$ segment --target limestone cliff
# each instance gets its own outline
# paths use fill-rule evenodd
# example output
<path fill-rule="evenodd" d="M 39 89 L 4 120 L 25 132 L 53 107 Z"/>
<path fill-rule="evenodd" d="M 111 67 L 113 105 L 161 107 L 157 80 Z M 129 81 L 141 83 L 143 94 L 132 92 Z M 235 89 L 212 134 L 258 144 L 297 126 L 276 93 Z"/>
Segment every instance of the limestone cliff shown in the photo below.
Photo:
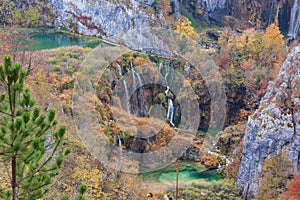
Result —
<path fill-rule="evenodd" d="M 300 167 L 300 83 L 300 46 L 294 48 L 285 61 L 275 81 L 269 84 L 267 91 L 260 103 L 259 109 L 250 117 L 249 117 L 244 138 L 243 150 L 243 154 L 237 180 L 237 184 L 243 191 L 244 196 L 252 197 L 257 194 L 262 176 L 262 169 L 265 159 L 272 155 L 276 155 L 281 151 L 286 152 L 289 160 L 293 162 L 294 169 L 291 169 L 291 173 L 295 173 Z"/>
<path fill-rule="evenodd" d="M 229 26 L 232 28 L 244 29 L 249 27 L 264 28 L 273 23 L 280 27 L 281 31 L 286 32 L 291 36 L 295 37 L 299 29 L 300 18 L 299 11 L 299 1 L 297 0 L 258 0 L 186 0 L 182 2 L 183 7 L 191 13 L 196 20 L 201 24 L 205 21 L 209 24 L 215 24 L 225 26 Z"/>
<path fill-rule="evenodd" d="M 49 0 L 53 5 L 54 9 L 59 16 L 56 20 L 56 26 L 65 27 L 81 34 L 88 35 L 116 36 L 134 28 L 144 27 L 149 25 L 149 16 L 145 12 L 139 7 L 145 3 L 133 0 L 127 2 L 123 2 L 119 1 L 113 4 L 113 1 L 103 0 L 96 1 L 92 0 L 76 0 L 72 1 L 68 0 Z"/>

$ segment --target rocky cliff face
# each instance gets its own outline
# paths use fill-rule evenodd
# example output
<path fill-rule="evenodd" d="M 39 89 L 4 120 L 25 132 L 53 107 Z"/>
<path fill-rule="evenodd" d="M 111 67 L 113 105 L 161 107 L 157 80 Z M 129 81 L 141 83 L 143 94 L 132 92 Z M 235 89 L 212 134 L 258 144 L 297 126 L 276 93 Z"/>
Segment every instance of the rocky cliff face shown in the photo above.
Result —
<path fill-rule="evenodd" d="M 293 161 L 294 169 L 291 169 L 291 173 L 295 173 L 300 167 L 300 46 L 294 48 L 292 52 L 288 56 L 281 69 L 278 77 L 274 82 L 269 84 L 267 91 L 261 102 L 258 110 L 249 118 L 244 138 L 243 151 L 243 155 L 238 175 L 237 183 L 240 188 L 243 189 L 244 195 L 249 197 L 257 194 L 262 176 L 262 167 L 266 158 L 267 158 L 271 155 L 276 155 L 282 151 L 287 153 L 289 160 Z"/>
<path fill-rule="evenodd" d="M 288 25 L 290 20 L 291 10 L 293 6 L 293 1 L 279 0 L 280 1 L 270 0 L 245 0 L 241 1 L 237 0 L 227 0 L 226 11 L 227 9 L 227 14 L 236 18 L 245 21 L 249 21 L 253 25 L 259 28 L 265 27 L 269 25 L 270 23 L 274 23 L 279 26 L 283 30 L 288 30 Z"/>
<path fill-rule="evenodd" d="M 183 1 L 183 5 L 186 10 L 188 10 L 201 24 L 201 20 L 205 20 L 209 23 L 215 23 L 219 25 L 228 26 L 235 28 L 239 28 L 243 29 L 248 27 L 265 28 L 272 23 L 274 23 L 279 26 L 282 31 L 291 33 L 290 32 L 293 27 L 296 33 L 300 27 L 295 24 L 298 24 L 300 19 L 297 14 L 299 4 L 299 0 L 293 0 L 289 1 L 285 0 L 226 0 L 187 0 Z"/>
<path fill-rule="evenodd" d="M 68 0 L 49 0 L 49 2 L 53 4 L 54 9 L 59 16 L 56 21 L 57 26 L 65 27 L 81 34 L 88 35 L 101 35 L 105 37 L 114 36 L 121 34 L 125 32 L 134 28 L 144 27 L 149 25 L 149 16 L 141 9 L 139 9 L 140 6 L 149 4 L 149 1 L 141 2 L 133 0 L 126 2 L 111 3 L 114 1 L 101 0 L 97 1 L 91 0 L 76 0 L 72 1 Z"/>

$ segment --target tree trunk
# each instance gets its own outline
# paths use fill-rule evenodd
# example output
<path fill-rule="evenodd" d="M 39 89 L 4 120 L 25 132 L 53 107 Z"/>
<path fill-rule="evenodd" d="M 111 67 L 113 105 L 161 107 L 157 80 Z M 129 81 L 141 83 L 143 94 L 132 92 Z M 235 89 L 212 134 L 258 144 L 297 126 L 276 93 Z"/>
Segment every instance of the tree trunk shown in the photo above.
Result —
<path fill-rule="evenodd" d="M 175 199 L 178 200 L 178 183 L 179 169 L 180 164 L 179 161 L 177 161 L 176 166 L 176 190 Z"/>
<path fill-rule="evenodd" d="M 12 200 L 17 200 L 17 190 L 16 175 L 16 156 L 14 156 L 12 160 Z"/>

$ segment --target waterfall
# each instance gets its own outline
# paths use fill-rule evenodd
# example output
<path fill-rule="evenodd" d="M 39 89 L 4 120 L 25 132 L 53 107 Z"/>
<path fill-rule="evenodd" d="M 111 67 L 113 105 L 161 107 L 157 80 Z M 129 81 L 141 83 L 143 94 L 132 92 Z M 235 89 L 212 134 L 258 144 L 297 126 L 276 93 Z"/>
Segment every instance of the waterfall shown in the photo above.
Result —
<path fill-rule="evenodd" d="M 268 25 L 270 25 L 272 16 L 273 14 L 274 4 L 274 0 L 271 0 L 270 3 L 270 10 L 268 20 Z"/>
<path fill-rule="evenodd" d="M 174 127 L 175 126 L 173 122 L 174 110 L 173 100 L 172 99 L 167 97 L 168 99 L 168 107 L 167 114 L 167 118 L 172 126 Z M 166 97 L 168 94 L 169 90 L 169 86 L 167 86 L 167 89 L 165 91 Z"/>
<path fill-rule="evenodd" d="M 174 107 L 172 99 L 168 98 L 168 105 L 167 118 L 172 126 L 174 127 L 175 126 L 173 122 L 174 111 Z"/>
<path fill-rule="evenodd" d="M 127 112 L 130 113 L 130 109 L 129 98 L 129 94 L 126 81 L 123 79 L 123 83 L 126 97 L 125 101 L 126 101 Z M 119 75 L 123 77 L 121 66 L 118 64 L 117 63 Z"/>
<path fill-rule="evenodd" d="M 169 67 L 167 64 L 165 67 L 165 74 L 164 78 L 166 82 L 166 85 L 168 85 L 168 78 L 167 80 L 169 73 Z"/>
<path fill-rule="evenodd" d="M 206 10 L 211 13 L 212 12 L 216 11 L 218 9 L 222 9 L 226 7 L 226 0 L 200 0 L 200 1 L 205 8 L 206 6 Z"/>
<path fill-rule="evenodd" d="M 294 2 L 291 12 L 290 19 L 290 23 L 288 35 L 294 38 L 296 38 L 300 23 L 300 16 L 299 9 L 298 0 L 294 0 Z"/>
<path fill-rule="evenodd" d="M 177 17 L 180 17 L 180 5 L 179 0 L 174 0 L 175 8 L 175 13 Z"/>
<path fill-rule="evenodd" d="M 122 143 L 119 133 L 118 136 L 118 143 L 120 152 L 120 156 L 122 156 Z"/>
<path fill-rule="evenodd" d="M 188 62 L 186 62 L 184 66 L 184 69 L 186 73 L 189 73 L 190 69 L 190 66 Z"/>
<path fill-rule="evenodd" d="M 136 92 L 137 87 L 135 75 L 136 73 L 131 63 L 131 67 L 132 81 L 132 87 L 134 91 L 133 92 L 134 99 L 135 105 L 135 107 L 133 107 L 133 112 L 135 116 L 138 116 L 139 115 L 138 108 L 138 103 L 139 105 L 138 98 L 138 92 Z"/>
<path fill-rule="evenodd" d="M 145 115 L 146 111 L 146 107 L 144 100 L 144 94 L 143 83 L 141 78 L 139 74 L 137 73 L 131 63 L 132 84 L 132 88 L 134 89 L 134 99 L 135 105 L 134 112 L 135 116 L 141 116 L 143 117 Z M 141 88 L 142 94 L 141 92 L 141 96 L 139 99 L 139 89 Z M 139 108 L 142 108 L 142 112 L 141 115 L 140 115 L 139 110 Z M 138 85 L 137 83 L 138 80 Z M 137 76 L 137 80 L 136 78 Z"/>
<path fill-rule="evenodd" d="M 142 115 L 140 116 L 144 117 L 146 113 L 146 103 L 144 101 L 144 92 L 143 83 L 141 78 L 139 74 L 137 72 L 136 74 L 138 79 L 139 85 L 139 89 L 140 87 L 142 91 L 142 95 L 140 99 L 140 103 L 139 105 L 141 106 L 142 110 Z"/>
<path fill-rule="evenodd" d="M 161 73 L 162 63 L 161 61 L 158 66 L 158 72 Z"/>
<path fill-rule="evenodd" d="M 173 122 L 174 111 L 174 107 L 173 100 L 172 99 L 168 97 L 168 93 L 170 89 L 168 83 L 168 76 L 170 71 L 169 66 L 170 65 L 165 65 L 165 73 L 164 78 L 166 83 L 167 89 L 166 88 L 165 93 L 167 97 L 168 103 L 167 118 L 172 126 L 175 127 L 175 126 Z"/>

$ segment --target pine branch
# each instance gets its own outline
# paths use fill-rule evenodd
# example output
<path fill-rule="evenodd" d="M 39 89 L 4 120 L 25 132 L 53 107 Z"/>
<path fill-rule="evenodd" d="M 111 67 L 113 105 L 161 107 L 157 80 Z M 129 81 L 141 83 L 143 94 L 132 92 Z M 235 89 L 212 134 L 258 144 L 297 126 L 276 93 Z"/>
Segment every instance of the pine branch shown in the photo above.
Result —
<path fill-rule="evenodd" d="M 32 177 L 37 173 L 40 172 L 45 165 L 48 164 L 49 161 L 51 161 L 60 143 L 61 142 L 58 142 L 55 147 L 53 151 L 52 152 L 51 156 L 49 156 L 47 160 L 36 170 L 32 173 L 19 180 L 18 183 L 19 184 L 26 179 Z"/>
<path fill-rule="evenodd" d="M 6 169 L 6 171 L 9 177 L 11 182 L 12 182 L 12 178 L 10 172 L 9 174 L 9 170 L 7 164 L 4 164 Z"/>
<path fill-rule="evenodd" d="M 43 187 L 47 186 L 49 184 L 44 184 L 36 188 L 30 190 L 30 192 L 32 192 L 42 188 Z M 20 194 L 19 197 L 21 199 L 26 197 L 23 197 L 26 193 L 22 194 Z M 28 192 L 27 193 L 28 195 Z"/>
<path fill-rule="evenodd" d="M 0 110 L 0 113 L 7 115 L 11 117 L 15 117 L 11 114 Z"/>

